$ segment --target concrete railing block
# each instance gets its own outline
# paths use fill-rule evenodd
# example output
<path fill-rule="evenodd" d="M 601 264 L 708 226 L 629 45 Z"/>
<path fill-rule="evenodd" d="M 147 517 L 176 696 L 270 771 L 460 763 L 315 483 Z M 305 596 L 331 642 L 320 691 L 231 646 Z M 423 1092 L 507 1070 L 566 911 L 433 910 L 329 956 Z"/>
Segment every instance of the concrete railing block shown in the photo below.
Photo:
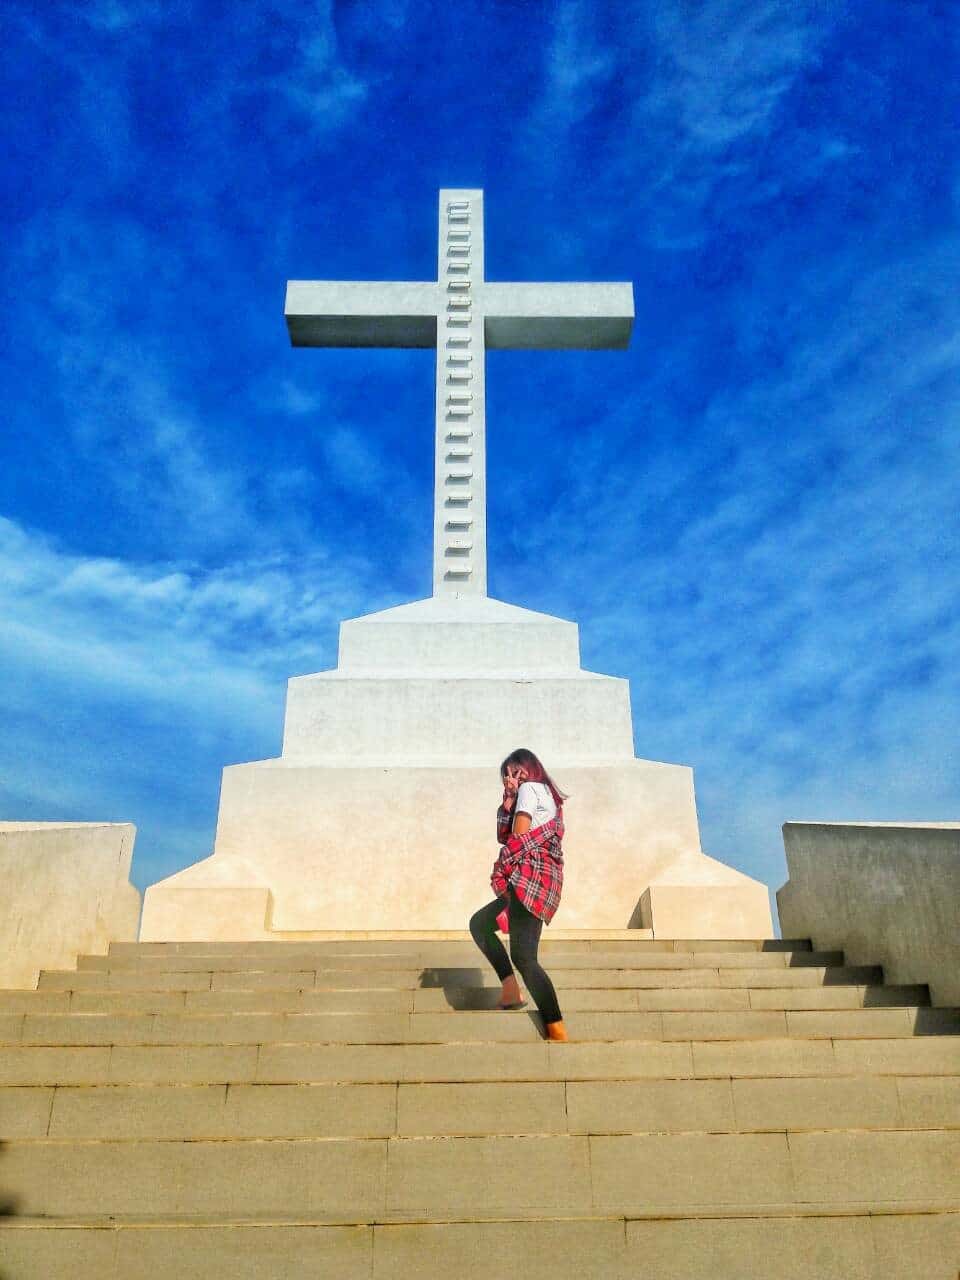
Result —
<path fill-rule="evenodd" d="M 960 824 L 790 823 L 782 827 L 790 880 L 776 894 L 783 931 L 811 936 L 816 947 L 843 947 L 849 963 L 882 963 L 886 980 L 895 983 L 928 983 L 934 1004 L 960 1005 Z"/>
<path fill-rule="evenodd" d="M 74 965 L 79 952 L 104 954 L 112 940 L 129 941 L 137 938 L 141 902 L 139 891 L 128 881 L 136 830 L 132 824 L 0 822 L 0 959 L 0 988 L 34 987 L 40 969 Z"/>

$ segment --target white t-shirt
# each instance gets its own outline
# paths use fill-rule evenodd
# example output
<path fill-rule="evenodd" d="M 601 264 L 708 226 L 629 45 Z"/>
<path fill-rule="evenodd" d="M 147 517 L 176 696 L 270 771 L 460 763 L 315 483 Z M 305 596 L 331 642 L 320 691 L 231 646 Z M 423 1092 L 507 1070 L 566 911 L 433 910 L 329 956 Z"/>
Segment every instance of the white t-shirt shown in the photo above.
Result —
<path fill-rule="evenodd" d="M 519 786 L 514 813 L 527 813 L 531 820 L 531 831 L 536 829 L 556 817 L 557 810 L 551 791 L 544 783 L 532 782 L 524 782 Z"/>

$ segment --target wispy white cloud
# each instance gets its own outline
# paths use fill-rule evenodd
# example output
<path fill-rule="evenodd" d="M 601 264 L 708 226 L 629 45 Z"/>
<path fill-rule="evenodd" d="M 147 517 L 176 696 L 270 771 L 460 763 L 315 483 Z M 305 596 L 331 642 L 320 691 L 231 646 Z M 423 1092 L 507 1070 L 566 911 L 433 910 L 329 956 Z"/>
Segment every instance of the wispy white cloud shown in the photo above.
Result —
<path fill-rule="evenodd" d="M 254 0 L 240 8 L 198 10 L 197 5 L 177 0 L 84 0 L 64 6 L 26 7 L 16 16 L 32 42 L 73 79 L 72 109 L 81 112 L 90 133 L 104 144 L 104 157 L 132 167 L 130 120 L 132 103 L 138 92 L 139 61 L 149 49 L 202 21 L 206 43 L 219 53 L 215 68 L 208 65 L 189 83 L 189 99 L 214 121 L 258 92 L 281 103 L 301 121 L 307 119 L 315 138 L 336 135 L 368 97 L 369 87 L 364 75 L 349 65 L 338 42 L 333 0 L 308 0 L 296 6 L 286 0 Z M 403 0 L 395 0 L 384 13 L 385 29 L 396 31 L 407 18 Z"/>
<path fill-rule="evenodd" d="M 492 575 L 497 591 L 526 605 L 581 618 L 587 664 L 632 678 L 639 753 L 696 764 L 707 846 L 775 880 L 783 817 L 940 817 L 958 795 L 954 758 L 957 457 L 956 245 L 941 238 L 956 225 L 954 86 L 920 5 L 867 15 L 846 4 L 666 0 L 637 5 L 560 0 L 535 37 L 524 5 L 491 6 L 488 22 L 465 25 L 457 7 L 256 0 L 247 5 L 111 0 L 49 5 L 12 0 L 9 108 L 20 132 L 5 243 L 13 333 L 2 367 L 11 389 L 0 493 L 24 523 L 5 528 L 5 571 L 4 802 L 10 815 L 135 818 L 142 824 L 140 855 L 163 844 L 164 873 L 206 851 L 222 764 L 277 751 L 284 679 L 331 662 L 335 619 L 416 596 L 429 576 L 429 396 L 405 395 L 419 374 L 392 353 L 290 357 L 278 307 L 283 274 L 420 274 L 433 268 L 432 232 L 410 201 L 448 181 L 488 186 L 490 264 L 501 278 L 582 278 L 583 266 L 638 280 L 636 336 L 629 353 L 499 353 L 489 366 Z M 532 469 L 544 480 L 533 511 L 521 481 Z"/>
<path fill-rule="evenodd" d="M 152 565 L 74 553 L 44 535 L 0 517 L 0 713 L 5 727 L 0 786 L 0 812 L 17 817 L 128 820 L 141 827 L 137 873 L 139 883 L 208 853 L 220 770 L 227 763 L 279 753 L 283 692 L 287 676 L 335 666 L 337 622 L 380 604 L 366 560 L 315 549 L 311 555 L 269 556 L 207 571 L 189 563 Z"/>
<path fill-rule="evenodd" d="M 960 498 L 960 311 L 948 267 L 958 247 L 950 238 L 846 280 L 840 272 L 829 282 L 828 320 L 803 326 L 783 366 L 719 391 L 685 438 L 624 453 L 617 445 L 644 413 L 640 395 L 599 413 L 564 463 L 565 482 L 550 513 L 539 512 L 513 548 L 517 581 L 545 583 L 543 594 L 525 604 L 582 618 L 587 665 L 631 678 L 638 754 L 696 764 L 706 839 L 712 850 L 775 882 L 783 875 L 778 825 L 787 818 L 945 819 L 956 816 L 955 722 L 960 710 L 960 605 L 956 573 Z M 522 504 L 525 477 L 509 478 L 511 505 Z"/>
<path fill-rule="evenodd" d="M 742 138 L 764 130 L 803 69 L 811 63 L 818 43 L 830 28 L 821 5 L 818 13 L 807 3 L 785 5 L 776 0 L 709 0 L 695 5 L 653 5 L 651 32 L 655 39 L 655 66 L 648 96 L 638 103 L 640 115 L 656 114 L 674 121 L 685 146 L 706 152 L 727 148 Z"/>
<path fill-rule="evenodd" d="M 597 29 L 600 25 L 591 5 L 580 0 L 561 0 L 554 17 L 552 38 L 545 49 L 542 94 L 535 102 L 526 126 L 534 139 L 539 139 L 545 130 L 553 133 L 555 144 L 563 145 L 566 135 L 597 107 L 618 67 L 619 51 L 611 44 L 604 44 Z"/>
<path fill-rule="evenodd" d="M 173 10 L 169 3 L 165 6 L 158 0 L 85 0 L 73 8 L 76 16 L 96 29 L 113 34 L 119 32 L 129 33 L 131 28 L 158 22 L 166 11 L 168 18 Z"/>
<path fill-rule="evenodd" d="M 308 415 L 315 416 L 322 410 L 329 410 L 329 400 L 314 389 L 308 390 L 289 378 L 284 378 L 277 385 L 271 384 L 269 388 L 264 390 L 262 398 L 267 407 L 296 418 Z"/>
<path fill-rule="evenodd" d="M 105 500 L 151 528 L 164 546 L 183 554 L 243 544 L 297 546 L 310 537 L 306 510 L 288 500 L 292 489 L 309 487 L 310 479 L 295 467 L 251 471 L 240 450 L 215 446 L 218 438 L 242 437 L 244 407 L 224 402 L 211 414 L 204 387 L 183 374 L 176 351 L 163 341 L 171 298 L 188 288 L 184 265 L 143 227 L 120 218 L 113 220 L 108 250 L 100 251 L 85 238 L 83 220 L 64 211 L 35 217 L 12 250 L 27 275 L 52 275 L 52 284 L 42 303 L 26 310 L 23 318 L 52 377 L 76 457 L 96 475 Z M 133 293 L 145 289 L 144 263 L 170 282 L 165 293 L 153 293 L 143 305 L 153 312 L 126 328 L 127 298 L 117 298 L 117 277 Z"/>
<path fill-rule="evenodd" d="M 388 495 L 385 491 L 392 479 L 380 450 L 374 447 L 354 428 L 339 426 L 325 434 L 323 444 L 324 456 L 333 475 L 342 487 L 352 492 L 366 496 L 382 494 L 385 499 Z"/>
<path fill-rule="evenodd" d="M 717 190 L 724 187 L 723 205 L 776 198 L 785 175 L 753 175 L 744 154 L 764 145 L 781 121 L 784 105 L 803 75 L 816 66 L 820 50 L 841 15 L 840 7 L 764 0 L 704 0 L 700 3 L 610 7 L 569 0 L 560 7 L 544 57 L 540 90 L 517 137 L 526 167 L 552 176 L 576 163 L 591 199 L 591 232 L 617 236 L 622 215 L 629 209 L 637 229 L 655 248 L 692 249 L 708 238 Z M 789 181 L 808 181 L 848 157 L 853 149 L 842 136 L 833 133 L 793 139 Z M 570 257 L 582 247 L 575 238 L 567 250 Z"/>
<path fill-rule="evenodd" d="M 335 396 L 314 386 L 307 387 L 290 379 L 282 379 L 277 387 L 272 384 L 263 388 L 260 399 L 266 410 L 296 421 L 305 420 L 317 429 L 318 455 L 322 460 L 322 489 L 333 488 L 341 493 L 359 500 L 379 523 L 386 516 L 404 529 L 412 543 L 427 536 L 430 521 L 429 494 L 421 491 L 397 450 L 368 423 L 358 424 L 355 415 L 346 413 L 338 407 Z M 425 452 L 430 448 L 425 434 Z"/>
<path fill-rule="evenodd" d="M 370 87 L 365 76 L 346 59 L 337 32 L 334 0 L 309 0 L 298 8 L 278 0 L 261 1 L 244 10 L 241 20 L 244 37 L 240 45 L 225 39 L 224 43 L 240 64 L 223 70 L 214 91 L 216 97 L 231 104 L 246 102 L 254 95 L 265 95 L 285 105 L 298 120 L 308 122 L 314 140 L 330 140 L 352 119 L 368 98 Z"/>
<path fill-rule="evenodd" d="M 357 609 L 371 567 L 361 556 L 343 557 L 316 547 L 311 554 L 272 555 L 205 570 L 189 563 L 142 564 L 69 552 L 48 538 L 0 516 L 0 608 L 6 620 L 8 638 L 15 630 L 49 652 L 67 653 L 75 670 L 114 684 L 117 679 L 130 680 L 132 693 L 189 701 L 202 683 L 250 679 L 251 673 L 270 672 L 329 657 L 333 624 Z M 36 650 L 21 644 L 19 652 L 27 657 Z"/>
<path fill-rule="evenodd" d="M 272 80 L 274 87 L 284 94 L 293 105 L 309 116 L 315 128 L 323 132 L 339 127 L 365 99 L 368 91 L 366 83 L 348 68 L 339 55 L 330 6 L 323 12 L 318 10 L 307 24 L 306 31 L 294 42 L 295 54 L 285 72 Z"/>

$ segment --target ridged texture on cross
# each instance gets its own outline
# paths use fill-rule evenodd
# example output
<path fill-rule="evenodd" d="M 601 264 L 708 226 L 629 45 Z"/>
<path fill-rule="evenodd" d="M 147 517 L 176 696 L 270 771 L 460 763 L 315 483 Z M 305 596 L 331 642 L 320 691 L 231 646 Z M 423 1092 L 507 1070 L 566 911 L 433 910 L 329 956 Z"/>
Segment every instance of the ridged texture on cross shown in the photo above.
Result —
<path fill-rule="evenodd" d="M 434 556 L 434 594 L 486 595 L 487 579 L 486 546 L 485 377 L 483 313 L 475 295 L 484 278 L 483 191 L 441 189 L 439 199 L 438 276 L 442 298 L 437 337 Z"/>

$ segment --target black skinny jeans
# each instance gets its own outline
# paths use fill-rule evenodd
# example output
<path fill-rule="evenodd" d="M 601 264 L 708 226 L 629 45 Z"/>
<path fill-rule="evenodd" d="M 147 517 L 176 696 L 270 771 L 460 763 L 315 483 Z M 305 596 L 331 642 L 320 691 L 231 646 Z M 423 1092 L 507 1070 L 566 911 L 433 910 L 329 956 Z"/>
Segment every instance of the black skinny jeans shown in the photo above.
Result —
<path fill-rule="evenodd" d="M 516 966 L 545 1023 L 559 1022 L 562 1017 L 552 981 L 540 964 L 537 955 L 543 922 L 528 910 L 509 886 L 509 929 L 510 957 L 496 933 L 496 917 L 508 903 L 506 898 L 495 899 L 473 914 L 469 924 L 471 935 L 502 981 L 512 975 Z"/>

